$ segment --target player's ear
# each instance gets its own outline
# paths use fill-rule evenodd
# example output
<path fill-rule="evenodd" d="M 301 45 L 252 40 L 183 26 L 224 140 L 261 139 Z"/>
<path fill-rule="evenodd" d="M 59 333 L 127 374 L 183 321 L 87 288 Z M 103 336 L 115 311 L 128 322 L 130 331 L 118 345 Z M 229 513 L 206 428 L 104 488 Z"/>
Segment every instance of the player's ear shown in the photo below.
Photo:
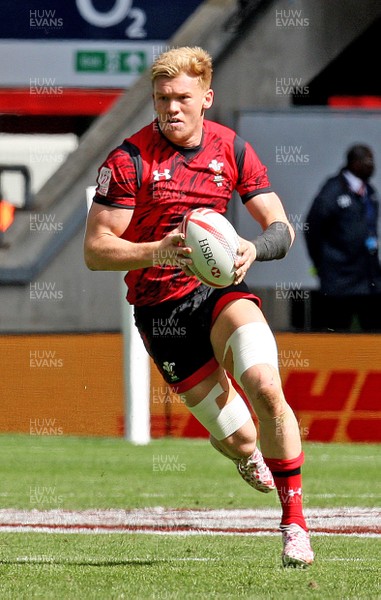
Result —
<path fill-rule="evenodd" d="M 212 106 L 214 98 L 214 93 L 212 89 L 208 89 L 205 93 L 203 103 L 203 108 L 204 110 L 208 109 Z"/>

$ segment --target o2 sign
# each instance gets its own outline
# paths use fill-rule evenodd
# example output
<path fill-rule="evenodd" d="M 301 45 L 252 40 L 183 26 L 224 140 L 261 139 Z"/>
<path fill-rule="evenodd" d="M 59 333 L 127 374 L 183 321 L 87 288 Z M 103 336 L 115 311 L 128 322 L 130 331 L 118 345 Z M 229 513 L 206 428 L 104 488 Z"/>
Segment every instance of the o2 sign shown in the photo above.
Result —
<path fill-rule="evenodd" d="M 178 29 L 202 3 L 203 0 L 55 0 L 34 0 L 30 2 L 31 8 L 22 10 L 22 19 L 19 4 L 28 5 L 27 0 L 0 0 L 0 45 L 2 40 L 43 40 L 48 43 L 55 40 L 66 41 L 110 41 L 115 42 L 128 40 L 138 43 L 169 40 Z M 0 73 L 2 65 L 0 59 Z M 12 63 L 9 67 L 12 71 Z"/>
<path fill-rule="evenodd" d="M 108 12 L 100 12 L 94 6 L 92 0 L 76 0 L 76 4 L 79 12 L 83 19 L 87 21 L 88 23 L 97 27 L 104 28 L 111 27 L 119 24 L 127 18 L 131 19 L 132 21 L 125 30 L 126 36 L 130 38 L 141 39 L 147 37 L 147 33 L 144 28 L 147 19 L 145 11 L 141 9 L 132 7 L 133 0 L 115 0 L 113 7 Z"/>

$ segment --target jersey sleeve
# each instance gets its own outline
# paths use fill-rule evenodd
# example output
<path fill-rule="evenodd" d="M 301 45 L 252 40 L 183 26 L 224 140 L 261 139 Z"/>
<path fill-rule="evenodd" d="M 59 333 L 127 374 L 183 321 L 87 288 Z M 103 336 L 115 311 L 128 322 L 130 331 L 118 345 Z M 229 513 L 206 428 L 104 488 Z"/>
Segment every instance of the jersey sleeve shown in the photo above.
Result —
<path fill-rule="evenodd" d="M 120 147 L 111 152 L 99 169 L 97 180 L 97 185 L 93 202 L 119 208 L 133 209 L 135 206 L 135 199 L 138 188 L 137 178 L 135 164 L 132 156 L 125 149 Z"/>
<path fill-rule="evenodd" d="M 236 162 L 238 167 L 239 177 L 236 187 L 237 191 L 241 197 L 243 204 L 251 198 L 259 194 L 271 191 L 271 185 L 267 173 L 267 168 L 262 163 L 254 150 L 250 144 L 237 136 L 235 143 Z"/>

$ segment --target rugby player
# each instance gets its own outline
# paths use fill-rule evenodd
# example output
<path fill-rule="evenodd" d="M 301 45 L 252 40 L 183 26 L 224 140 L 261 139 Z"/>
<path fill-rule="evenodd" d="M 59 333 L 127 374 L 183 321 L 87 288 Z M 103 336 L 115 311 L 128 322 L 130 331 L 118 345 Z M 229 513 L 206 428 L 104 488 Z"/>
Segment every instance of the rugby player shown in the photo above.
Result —
<path fill-rule="evenodd" d="M 279 197 L 271 188 L 266 169 L 251 146 L 231 129 L 206 119 L 205 114 L 213 102 L 211 56 L 199 47 L 184 47 L 169 50 L 157 58 L 151 68 L 153 100 L 157 118 L 127 139 L 112 151 L 100 167 L 94 200 L 88 216 L 84 247 L 86 265 L 93 270 L 126 271 L 127 301 L 134 306 L 135 321 L 147 349 L 165 380 L 184 400 L 189 410 L 209 432 L 212 446 L 234 462 L 240 475 L 255 489 L 267 493 L 276 488 L 282 508 L 281 528 L 283 541 L 282 561 L 284 566 L 306 566 L 314 561 L 302 505 L 301 467 L 304 459 L 297 420 L 283 393 L 279 374 L 276 342 L 262 312 L 260 299 L 250 291 L 243 279 L 253 262 L 280 259 L 286 255 L 294 239 L 294 234 Z M 191 208 L 206 207 L 224 213 L 236 189 L 249 214 L 262 227 L 262 233 L 252 242 L 241 237 L 234 284 L 224 289 L 209 288 L 190 272 L 191 249 L 185 246 L 179 226 L 185 213 Z M 174 323 L 184 335 L 158 335 L 154 323 Z M 261 450 L 257 446 L 256 428 L 244 396 L 248 400 L 259 421 Z"/>

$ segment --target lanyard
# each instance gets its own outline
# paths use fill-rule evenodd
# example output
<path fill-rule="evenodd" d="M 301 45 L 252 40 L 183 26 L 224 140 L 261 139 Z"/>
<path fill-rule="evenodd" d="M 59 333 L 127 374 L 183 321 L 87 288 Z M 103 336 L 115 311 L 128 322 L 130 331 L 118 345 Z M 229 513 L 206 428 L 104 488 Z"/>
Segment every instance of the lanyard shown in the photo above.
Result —
<path fill-rule="evenodd" d="M 368 231 L 369 234 L 376 235 L 377 231 L 376 214 L 376 208 L 374 204 L 369 196 L 366 184 L 363 189 L 362 198 L 365 206 L 366 214 L 366 219 Z"/>
<path fill-rule="evenodd" d="M 365 244 L 369 252 L 372 254 L 376 253 L 378 248 L 377 230 L 376 207 L 369 196 L 368 189 L 365 183 L 360 193 L 364 204 L 366 213 L 367 232 L 367 237 L 365 241 Z"/>

